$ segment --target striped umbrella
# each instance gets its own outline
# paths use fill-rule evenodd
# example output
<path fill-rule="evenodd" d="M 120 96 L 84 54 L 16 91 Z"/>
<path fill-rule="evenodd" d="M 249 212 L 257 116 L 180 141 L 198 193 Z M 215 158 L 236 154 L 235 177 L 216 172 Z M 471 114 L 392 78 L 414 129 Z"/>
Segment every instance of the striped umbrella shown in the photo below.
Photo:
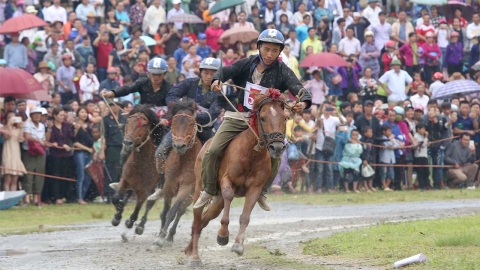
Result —
<path fill-rule="evenodd" d="M 197 16 L 192 14 L 190 14 L 184 13 L 186 14 L 181 14 L 173 16 L 168 20 L 168 22 L 175 23 L 185 23 L 194 24 L 201 23 L 205 23 L 204 21 Z"/>
<path fill-rule="evenodd" d="M 422 5 L 443 5 L 448 3 L 448 0 L 410 0 L 410 2 Z"/>
<path fill-rule="evenodd" d="M 432 94 L 432 99 L 442 99 L 451 97 L 459 94 L 463 95 L 476 93 L 480 93 L 480 85 L 474 81 L 470 80 L 455 80 L 447 83 Z"/>

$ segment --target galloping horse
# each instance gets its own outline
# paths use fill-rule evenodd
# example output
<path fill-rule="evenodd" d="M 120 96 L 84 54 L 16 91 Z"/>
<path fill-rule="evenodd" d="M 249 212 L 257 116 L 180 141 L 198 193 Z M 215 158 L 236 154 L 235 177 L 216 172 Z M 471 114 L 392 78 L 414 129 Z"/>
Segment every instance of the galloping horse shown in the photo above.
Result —
<path fill-rule="evenodd" d="M 155 189 L 158 178 L 158 175 L 153 157 L 156 149 L 153 138 L 158 136 L 162 137 L 165 132 L 164 128 L 160 126 L 159 120 L 153 111 L 148 106 L 142 105 L 138 105 L 133 108 L 128 117 L 126 125 L 122 151 L 129 154 L 125 161 L 118 189 L 113 196 L 112 201 L 116 209 L 116 213 L 111 222 L 113 226 L 117 226 L 121 221 L 123 209 L 134 190 L 137 197 L 136 204 L 134 211 L 130 217 L 125 223 L 127 228 L 131 229 L 138 217 L 139 212 L 145 200 Z M 141 235 L 143 232 L 148 213 L 156 201 L 148 201 L 145 213 L 140 222 L 135 229 L 135 233 Z"/>
<path fill-rule="evenodd" d="M 202 145 L 196 135 L 197 131 L 197 126 L 195 118 L 196 104 L 194 100 L 187 98 L 183 98 L 180 100 L 171 104 L 169 111 L 173 114 L 171 128 L 174 151 L 171 151 L 165 163 L 165 173 L 164 171 L 165 180 L 164 187 L 161 194 L 164 198 L 164 207 L 160 216 L 161 220 L 161 229 L 159 234 L 155 240 L 153 245 L 162 246 L 169 246 L 173 244 L 173 237 L 176 232 L 176 228 L 181 217 L 192 202 L 195 188 L 195 182 L 194 169 L 196 156 L 200 152 Z M 172 200 L 175 195 L 177 198 L 175 203 L 171 209 Z M 167 231 L 169 226 L 174 219 L 174 222 L 167 236 Z"/>
<path fill-rule="evenodd" d="M 231 251 L 243 256 L 244 249 L 243 244 L 245 237 L 245 231 L 250 219 L 251 213 L 271 172 L 271 157 L 280 158 L 285 148 L 286 117 L 284 113 L 284 102 L 280 97 L 278 90 L 270 89 L 267 95 L 256 95 L 251 113 L 250 123 L 259 134 L 254 134 L 252 130 L 247 129 L 238 135 L 232 140 L 221 158 L 218 177 L 218 184 L 221 190 L 221 196 L 215 196 L 204 214 L 202 208 L 194 209 L 194 220 L 192 226 L 192 235 L 190 243 L 185 249 L 186 259 L 190 261 L 190 267 L 198 267 L 202 266 L 198 251 L 198 242 L 202 229 L 208 225 L 209 221 L 217 217 L 224 210 L 221 222 L 221 227 L 217 236 L 217 244 L 222 245 L 228 244 L 229 234 L 228 230 L 230 205 L 234 197 L 246 197 L 243 210 L 240 219 L 240 228 Z M 195 169 L 196 183 L 194 201 L 198 199 L 202 189 L 201 166 L 205 151 L 210 147 L 211 139 L 203 147 L 196 160 Z M 259 143 L 261 148 L 254 149 Z"/>

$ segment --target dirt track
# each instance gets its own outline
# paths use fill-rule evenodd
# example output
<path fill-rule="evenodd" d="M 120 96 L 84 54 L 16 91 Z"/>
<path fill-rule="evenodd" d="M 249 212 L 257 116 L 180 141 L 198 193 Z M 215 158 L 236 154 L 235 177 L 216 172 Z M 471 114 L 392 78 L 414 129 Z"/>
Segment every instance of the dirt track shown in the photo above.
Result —
<path fill-rule="evenodd" d="M 367 205 L 330 206 L 304 205 L 285 203 L 274 203 L 272 212 L 267 213 L 255 206 L 250 224 L 247 230 L 246 248 L 244 257 L 239 257 L 229 251 L 238 231 L 238 218 L 242 208 L 233 208 L 230 229 L 230 243 L 225 248 L 216 244 L 216 233 L 220 226 L 219 219 L 211 222 L 202 235 L 200 243 L 200 252 L 204 265 L 204 269 L 270 269 L 268 262 L 249 253 L 249 246 L 256 244 L 271 250 L 277 249 L 286 255 L 281 257 L 298 263 L 300 269 L 302 264 L 313 265 L 321 264 L 328 268 L 337 269 L 380 269 L 364 264 L 360 261 L 333 261 L 301 255 L 302 251 L 299 247 L 299 242 L 330 235 L 335 232 L 371 225 L 378 222 L 437 218 L 480 213 L 480 200 L 457 200 L 453 201 L 440 201 Z M 122 243 L 120 234 L 125 230 L 122 222 L 118 227 L 113 227 L 107 222 L 92 223 L 72 226 L 72 230 L 17 236 L 0 237 L 0 255 L 7 249 L 19 250 L 28 248 L 28 254 L 0 258 L 0 269 L 176 269 L 187 268 L 183 264 L 183 250 L 189 240 L 191 221 L 191 212 L 179 224 L 174 247 L 155 251 L 146 251 L 150 247 L 159 226 L 158 220 L 148 222 L 142 236 L 133 236 L 133 229 L 128 233 L 129 243 Z M 283 267 L 276 265 L 275 269 L 289 269 L 297 267 L 287 266 Z"/>

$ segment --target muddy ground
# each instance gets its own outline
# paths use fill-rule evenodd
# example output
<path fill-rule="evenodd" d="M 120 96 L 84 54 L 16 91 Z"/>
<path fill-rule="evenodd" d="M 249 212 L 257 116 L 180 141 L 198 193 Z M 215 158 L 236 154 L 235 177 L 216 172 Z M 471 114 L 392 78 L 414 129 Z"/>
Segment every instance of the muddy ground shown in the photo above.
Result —
<path fill-rule="evenodd" d="M 242 258 L 229 251 L 238 231 L 238 219 L 242 208 L 233 208 L 230 226 L 230 244 L 223 247 L 216 244 L 216 231 L 221 227 L 219 219 L 212 221 L 202 235 L 200 243 L 200 252 L 204 265 L 204 269 L 272 269 L 269 260 L 248 252 L 250 248 L 265 247 L 269 250 L 284 253 L 281 259 L 294 262 L 284 266 L 276 264 L 275 269 L 288 269 L 322 265 L 329 269 L 383 269 L 369 266 L 367 262 L 348 260 L 331 260 L 302 255 L 300 243 L 314 238 L 325 237 L 337 232 L 388 221 L 394 222 L 411 220 L 440 218 L 480 213 L 480 200 L 453 200 L 449 201 L 438 201 L 365 205 L 322 206 L 318 205 L 303 205 L 287 203 L 273 203 L 272 212 L 265 212 L 256 206 L 253 212 L 250 224 L 248 228 L 245 253 Z M 109 222 L 101 222 L 75 225 L 66 230 L 17 236 L 0 236 L 0 269 L 162 269 L 184 269 L 189 268 L 183 264 L 183 250 L 190 239 L 191 213 L 182 218 L 178 228 L 174 246 L 167 249 L 148 251 L 159 228 L 158 217 L 152 213 L 149 221 L 142 236 L 134 236 L 132 229 L 128 234 L 129 243 L 122 243 L 121 234 L 125 231 L 123 222 L 117 227 L 112 227 Z M 12 255 L 12 249 L 18 251 L 28 248 L 27 255 Z"/>

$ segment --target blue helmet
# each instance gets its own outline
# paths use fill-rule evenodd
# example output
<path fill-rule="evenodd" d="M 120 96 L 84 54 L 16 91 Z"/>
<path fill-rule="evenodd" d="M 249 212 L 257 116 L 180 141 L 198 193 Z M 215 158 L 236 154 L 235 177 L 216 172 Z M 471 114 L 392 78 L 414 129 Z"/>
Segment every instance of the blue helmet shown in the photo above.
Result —
<path fill-rule="evenodd" d="M 220 68 L 221 64 L 220 60 L 216 58 L 209 57 L 202 60 L 199 67 L 200 70 L 204 69 L 217 70 Z"/>
<path fill-rule="evenodd" d="M 167 64 L 165 60 L 161 58 L 157 57 L 155 57 L 149 61 L 147 67 L 147 71 L 152 74 L 164 74 L 166 71 L 167 73 Z"/>
<path fill-rule="evenodd" d="M 270 43 L 279 44 L 282 51 L 284 48 L 284 43 L 285 39 L 282 33 L 279 31 L 275 29 L 265 29 L 259 36 L 257 40 L 257 49 L 261 43 Z"/>
<path fill-rule="evenodd" d="M 405 114 L 405 110 L 401 107 L 400 106 L 396 106 L 392 109 L 394 110 L 396 114 L 403 115 Z"/>
<path fill-rule="evenodd" d="M 2 59 L 0 59 L 0 65 L 7 65 L 7 64 L 6 60 Z"/>

